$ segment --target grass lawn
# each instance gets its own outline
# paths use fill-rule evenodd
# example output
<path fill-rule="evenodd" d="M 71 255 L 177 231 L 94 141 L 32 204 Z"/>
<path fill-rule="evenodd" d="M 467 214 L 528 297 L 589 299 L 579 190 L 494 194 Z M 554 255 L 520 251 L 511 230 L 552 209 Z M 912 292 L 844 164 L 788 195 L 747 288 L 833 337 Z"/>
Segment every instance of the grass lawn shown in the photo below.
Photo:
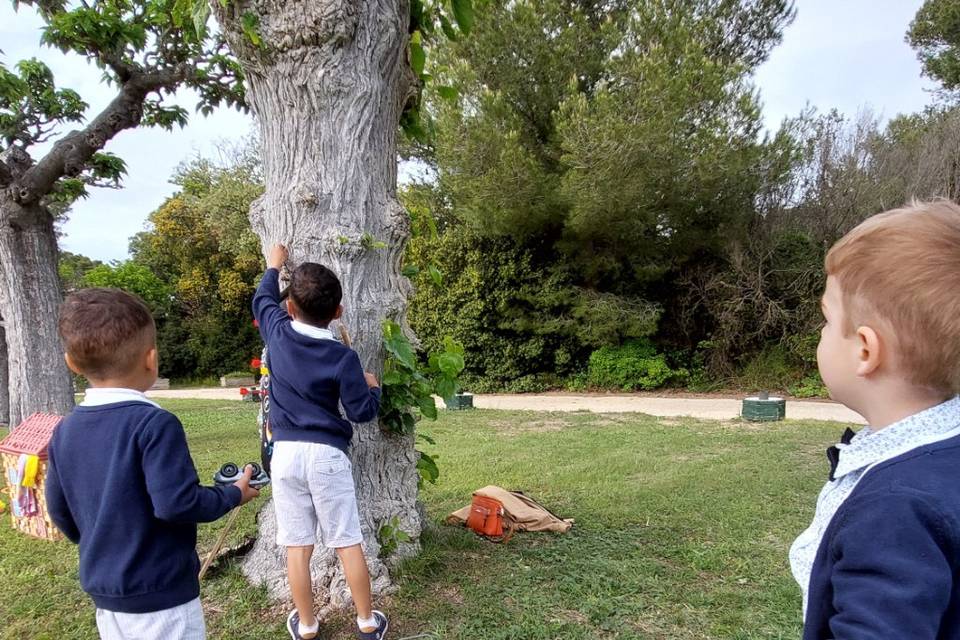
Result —
<path fill-rule="evenodd" d="M 756 425 L 630 415 L 561 414 L 479 411 L 442 413 L 438 422 L 420 424 L 438 443 L 428 449 L 439 456 L 442 478 L 421 493 L 437 526 L 425 535 L 423 553 L 400 568 L 398 593 L 377 603 L 391 615 L 391 639 L 427 632 L 427 637 L 486 640 L 596 639 L 797 638 L 800 630 L 799 593 L 790 575 L 785 555 L 791 540 L 811 519 L 816 494 L 826 475 L 823 447 L 839 434 L 838 425 L 794 422 Z M 71 544 L 38 542 L 12 532 L 4 514 L 0 534 L 0 638 L 96 639 L 92 605 L 78 587 L 76 550 Z M 447 513 L 467 503 L 472 490 L 487 484 L 522 489 L 577 525 L 567 534 L 519 534 L 505 546 L 482 542 L 468 532 L 439 524 Z M 201 478 L 207 481 L 222 461 L 257 460 L 255 406 L 240 402 L 168 401 L 164 405 L 182 417 Z M 210 639 L 282 639 L 286 605 L 268 602 L 263 589 L 247 585 L 234 561 L 228 561 L 204 583 L 203 596 Z M 231 541 L 237 543 L 255 531 L 255 504 L 246 506 Z M 353 638 L 350 620 L 346 616 L 326 622 L 324 638 Z M 210 547 L 223 522 L 200 527 L 201 550 Z"/>

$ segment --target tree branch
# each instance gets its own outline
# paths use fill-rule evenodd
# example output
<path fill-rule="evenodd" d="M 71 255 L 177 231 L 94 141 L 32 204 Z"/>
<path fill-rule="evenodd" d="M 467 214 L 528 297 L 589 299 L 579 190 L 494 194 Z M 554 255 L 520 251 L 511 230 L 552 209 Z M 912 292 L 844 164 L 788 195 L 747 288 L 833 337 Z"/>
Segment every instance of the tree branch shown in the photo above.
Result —
<path fill-rule="evenodd" d="M 90 159 L 121 131 L 137 127 L 141 122 L 144 102 L 148 94 L 159 89 L 167 88 L 172 89 L 185 79 L 193 68 L 192 64 L 182 64 L 172 68 L 147 72 L 134 72 L 128 81 L 123 83 L 120 92 L 100 114 L 84 129 L 72 131 L 57 142 L 48 153 L 22 176 L 18 183 L 19 188 L 13 198 L 23 206 L 36 202 L 49 193 L 60 178 L 78 176 L 86 167 Z"/>
<path fill-rule="evenodd" d="M 97 53 L 98 57 L 102 63 L 112 69 L 117 76 L 121 84 L 128 82 L 137 72 L 137 67 L 128 63 L 123 61 L 121 57 L 115 52 L 101 51 Z"/>

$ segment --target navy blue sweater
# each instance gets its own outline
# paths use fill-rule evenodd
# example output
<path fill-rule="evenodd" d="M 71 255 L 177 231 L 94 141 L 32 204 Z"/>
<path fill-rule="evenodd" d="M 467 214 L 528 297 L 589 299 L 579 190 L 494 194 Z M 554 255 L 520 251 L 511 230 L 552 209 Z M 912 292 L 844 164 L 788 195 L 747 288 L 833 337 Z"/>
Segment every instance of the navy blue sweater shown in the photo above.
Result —
<path fill-rule="evenodd" d="M 301 441 L 331 445 L 347 453 L 353 433 L 352 424 L 341 416 L 338 404 L 342 404 L 347 419 L 360 423 L 374 420 L 379 413 L 380 388 L 368 388 L 357 352 L 335 340 L 320 339 L 303 335 L 293 330 L 290 317 L 279 303 L 278 270 L 267 269 L 253 300 L 253 310 L 262 337 L 268 348 L 267 358 L 270 377 L 270 424 L 274 441 Z"/>
<path fill-rule="evenodd" d="M 960 436 L 908 452 L 883 463 L 866 473 L 829 523 L 815 559 L 810 582 L 808 605 L 803 636 L 804 640 L 835 638 L 845 640 L 909 639 L 914 640 L 960 640 L 960 460 Z"/>
<path fill-rule="evenodd" d="M 46 479 L 46 498 L 51 519 L 71 541 L 79 544 L 79 571 L 81 585 L 99 608 L 117 612 L 142 613 L 171 608 L 199 597 L 199 561 L 196 551 L 197 523 L 216 520 L 240 503 L 241 493 L 237 487 L 202 487 L 189 453 L 183 427 L 173 414 L 143 402 L 129 401 L 99 406 L 77 406 L 56 429 L 49 447 L 49 464 Z"/>

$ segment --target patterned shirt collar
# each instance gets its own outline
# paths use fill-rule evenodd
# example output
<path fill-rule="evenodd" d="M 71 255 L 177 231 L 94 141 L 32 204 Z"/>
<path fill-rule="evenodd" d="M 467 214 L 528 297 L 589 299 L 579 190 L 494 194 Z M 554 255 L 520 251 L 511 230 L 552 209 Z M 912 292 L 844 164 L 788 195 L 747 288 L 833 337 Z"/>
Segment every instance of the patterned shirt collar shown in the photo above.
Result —
<path fill-rule="evenodd" d="M 834 477 L 839 479 L 850 473 L 903 454 L 910 449 L 912 444 L 919 446 L 928 438 L 949 432 L 960 426 L 960 395 L 906 418 L 878 431 L 871 430 L 869 426 L 861 429 L 847 445 L 841 444 L 837 445 L 840 450 L 838 462 Z"/>
<path fill-rule="evenodd" d="M 326 328 L 318 327 L 301 322 L 293 319 L 291 323 L 291 328 L 298 333 L 305 336 L 317 339 L 331 340 L 335 340 L 333 332 Z"/>

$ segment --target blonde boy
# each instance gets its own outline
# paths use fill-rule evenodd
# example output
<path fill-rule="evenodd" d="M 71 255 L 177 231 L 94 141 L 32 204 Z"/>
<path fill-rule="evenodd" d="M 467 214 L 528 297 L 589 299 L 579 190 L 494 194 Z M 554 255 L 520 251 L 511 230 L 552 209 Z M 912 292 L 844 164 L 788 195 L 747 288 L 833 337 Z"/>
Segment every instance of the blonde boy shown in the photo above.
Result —
<path fill-rule="evenodd" d="M 829 448 L 830 478 L 819 495 L 813 524 L 797 538 L 790 551 L 790 565 L 804 597 L 804 639 L 839 638 L 846 640 L 891 638 L 960 639 L 960 442 L 960 238 L 960 207 L 948 201 L 917 203 L 870 218 L 839 240 L 826 257 L 827 282 L 822 304 L 825 321 L 817 354 L 820 373 L 832 397 L 864 416 L 870 425 L 855 434 L 848 429 L 838 445 Z"/>

